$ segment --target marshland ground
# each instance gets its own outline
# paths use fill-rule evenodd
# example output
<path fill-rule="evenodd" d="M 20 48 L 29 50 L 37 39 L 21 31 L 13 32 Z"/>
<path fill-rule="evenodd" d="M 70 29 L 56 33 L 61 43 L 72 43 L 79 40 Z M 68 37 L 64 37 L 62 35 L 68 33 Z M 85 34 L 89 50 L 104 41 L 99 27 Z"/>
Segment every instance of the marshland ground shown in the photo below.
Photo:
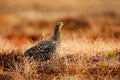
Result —
<path fill-rule="evenodd" d="M 0 1 L 0 39 L 0 80 L 57 80 L 112 80 L 120 80 L 120 14 L 119 10 L 120 6 L 120 1 L 116 0 L 117 1 L 111 0 L 97 0 L 99 1 L 93 0 L 89 1 L 85 0 L 69 0 L 63 1 L 65 0 L 58 1 L 58 3 L 54 0 L 51 2 L 46 1 L 30 0 L 29 2 L 26 0 L 20 0 L 16 1 L 12 0 L 9 3 L 8 0 L 3 0 L 5 1 Z M 66 23 L 62 29 L 62 41 L 61 46 L 57 54 L 48 62 L 40 62 L 32 60 L 26 58 L 22 59 L 18 59 L 17 57 L 22 54 L 29 48 L 39 42 L 49 38 L 53 33 L 55 24 L 60 21 L 65 21 Z"/>

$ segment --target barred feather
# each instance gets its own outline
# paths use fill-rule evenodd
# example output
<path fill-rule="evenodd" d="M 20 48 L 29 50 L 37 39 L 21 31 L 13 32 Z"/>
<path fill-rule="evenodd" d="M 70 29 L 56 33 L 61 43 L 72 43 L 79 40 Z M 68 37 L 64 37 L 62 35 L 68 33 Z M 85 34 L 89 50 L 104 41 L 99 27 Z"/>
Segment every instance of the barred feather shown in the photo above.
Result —
<path fill-rule="evenodd" d="M 52 56 L 56 53 L 59 48 L 61 40 L 61 34 L 60 36 L 61 32 L 61 27 L 63 26 L 63 22 L 59 22 L 56 26 L 54 31 L 54 35 L 49 39 L 41 42 L 27 50 L 24 54 L 25 57 L 29 57 L 34 59 L 35 60 L 45 61 L 50 60 Z"/>

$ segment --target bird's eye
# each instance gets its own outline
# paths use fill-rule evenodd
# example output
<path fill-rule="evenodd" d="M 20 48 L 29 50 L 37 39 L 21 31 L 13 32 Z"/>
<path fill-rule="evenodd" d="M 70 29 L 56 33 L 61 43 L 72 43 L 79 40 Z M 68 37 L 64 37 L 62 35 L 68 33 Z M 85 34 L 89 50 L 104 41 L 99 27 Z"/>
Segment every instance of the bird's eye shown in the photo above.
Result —
<path fill-rule="evenodd" d="M 55 26 L 59 26 L 61 24 L 59 23 Z"/>

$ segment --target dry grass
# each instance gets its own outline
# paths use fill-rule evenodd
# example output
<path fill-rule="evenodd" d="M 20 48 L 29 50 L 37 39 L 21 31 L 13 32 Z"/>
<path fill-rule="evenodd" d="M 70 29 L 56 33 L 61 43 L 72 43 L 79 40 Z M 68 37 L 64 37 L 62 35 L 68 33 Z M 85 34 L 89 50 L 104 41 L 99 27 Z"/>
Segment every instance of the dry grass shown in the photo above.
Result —
<path fill-rule="evenodd" d="M 67 36 L 66 39 L 63 38 L 60 50 L 59 50 L 58 54 L 57 54 L 48 62 L 38 62 L 33 60 L 25 59 L 18 60 L 16 55 L 14 54 L 22 54 L 19 52 L 14 52 L 14 51 L 8 54 L 7 52 L 5 56 L 5 53 L 1 52 L 1 62 L 3 63 L 1 66 L 0 72 L 1 76 L 0 79 L 4 78 L 7 80 L 8 80 L 9 77 L 12 80 L 18 80 L 16 79 L 23 80 L 57 80 L 55 79 L 62 80 L 70 80 L 74 79 L 77 80 L 79 79 L 84 80 L 91 79 L 89 80 L 98 79 L 102 79 L 106 80 L 109 79 L 118 80 L 120 79 L 119 74 L 120 76 L 120 62 L 119 64 L 120 58 L 120 42 L 112 40 L 111 39 L 106 41 L 100 38 L 99 38 L 95 40 L 91 40 L 86 38 L 81 38 L 83 39 L 74 36 L 74 39 Z M 109 54 L 111 50 L 111 53 L 115 54 L 109 60 Z M 7 47 L 8 49 L 11 47 Z M 31 46 L 33 45 L 28 45 Z"/>

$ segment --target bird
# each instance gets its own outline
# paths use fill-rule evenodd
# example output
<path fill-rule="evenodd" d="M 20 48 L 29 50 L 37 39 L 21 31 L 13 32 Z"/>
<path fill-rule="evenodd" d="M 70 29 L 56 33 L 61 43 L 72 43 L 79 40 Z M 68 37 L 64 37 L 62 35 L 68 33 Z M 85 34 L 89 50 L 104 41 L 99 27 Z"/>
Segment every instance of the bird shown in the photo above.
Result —
<path fill-rule="evenodd" d="M 53 35 L 48 39 L 41 42 L 40 42 L 34 46 L 25 51 L 23 55 L 25 57 L 31 58 L 35 60 L 43 61 L 47 61 L 51 59 L 57 52 L 60 46 L 61 42 L 61 29 L 63 26 L 65 22 L 59 22 L 55 25 L 57 26 L 55 27 Z"/>

